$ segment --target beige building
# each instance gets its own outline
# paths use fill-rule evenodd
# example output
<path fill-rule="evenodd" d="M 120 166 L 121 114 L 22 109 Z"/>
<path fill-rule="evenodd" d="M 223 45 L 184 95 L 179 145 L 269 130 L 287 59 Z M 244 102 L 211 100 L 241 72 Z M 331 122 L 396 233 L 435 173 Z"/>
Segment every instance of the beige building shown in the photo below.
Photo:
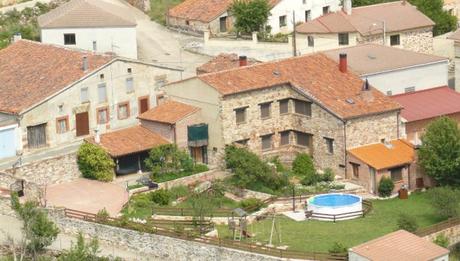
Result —
<path fill-rule="evenodd" d="M 202 74 L 196 77 L 165 85 L 165 92 L 169 98 L 201 108 L 201 120 L 209 126 L 208 155 L 210 163 L 218 163 L 222 157 L 225 145 L 235 143 L 243 144 L 263 157 L 280 156 L 283 161 L 290 163 L 298 152 L 311 153 L 319 169 L 331 168 L 337 173 L 345 177 L 347 161 L 347 149 L 385 140 L 397 139 L 399 135 L 398 127 L 400 106 L 375 89 L 369 86 L 356 75 L 348 71 L 345 65 L 346 57 L 342 57 L 340 69 L 336 62 L 322 54 L 317 54 L 272 62 L 240 67 L 233 69 L 214 73 Z"/>
<path fill-rule="evenodd" d="M 399 1 L 373 5 L 351 8 L 351 0 L 345 0 L 344 6 L 343 10 L 325 15 L 297 26 L 296 30 L 298 34 L 296 39 L 298 51 L 302 54 L 344 47 L 352 46 L 364 43 L 374 43 L 392 46 L 423 53 L 433 53 L 433 35 L 432 31 L 434 22 L 406 1 Z"/>
<path fill-rule="evenodd" d="M 79 51 L 25 40 L 21 40 L 0 51 L 0 122 L 0 158 L 7 158 L 71 144 L 77 142 L 97 132 L 101 133 L 138 124 L 137 116 L 156 105 L 157 90 L 170 79 L 175 80 L 180 76 L 178 71 L 134 60 L 103 55 L 96 55 L 90 52 Z"/>

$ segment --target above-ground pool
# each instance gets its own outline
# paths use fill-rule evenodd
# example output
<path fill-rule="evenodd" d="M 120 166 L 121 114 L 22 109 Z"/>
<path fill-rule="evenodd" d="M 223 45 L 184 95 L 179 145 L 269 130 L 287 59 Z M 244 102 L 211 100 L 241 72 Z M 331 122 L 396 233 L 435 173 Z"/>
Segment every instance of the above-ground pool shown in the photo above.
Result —
<path fill-rule="evenodd" d="M 309 199 L 307 203 L 307 212 L 312 214 L 310 218 L 321 220 L 329 221 L 344 220 L 356 218 L 361 216 L 363 211 L 362 204 L 362 198 L 356 195 L 336 193 L 329 194 L 324 194 L 315 196 Z"/>

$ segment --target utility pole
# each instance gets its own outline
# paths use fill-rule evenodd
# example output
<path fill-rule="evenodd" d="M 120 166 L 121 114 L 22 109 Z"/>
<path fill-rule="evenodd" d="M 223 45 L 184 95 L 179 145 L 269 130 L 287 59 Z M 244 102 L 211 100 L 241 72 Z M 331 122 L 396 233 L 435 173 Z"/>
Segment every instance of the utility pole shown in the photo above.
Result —
<path fill-rule="evenodd" d="M 297 56 L 297 52 L 296 39 L 296 26 L 295 11 L 293 11 L 293 32 L 292 39 L 293 51 L 293 55 L 294 57 Z"/>

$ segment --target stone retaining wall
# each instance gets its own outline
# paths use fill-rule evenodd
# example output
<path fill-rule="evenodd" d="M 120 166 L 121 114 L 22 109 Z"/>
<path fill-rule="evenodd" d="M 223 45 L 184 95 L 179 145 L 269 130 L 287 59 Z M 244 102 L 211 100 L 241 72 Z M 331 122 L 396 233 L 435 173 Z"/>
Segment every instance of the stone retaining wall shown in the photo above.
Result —
<path fill-rule="evenodd" d="M 64 155 L 39 161 L 29 163 L 15 169 L 9 169 L 4 172 L 11 174 L 16 178 L 25 179 L 23 180 L 41 185 L 46 185 L 62 183 L 72 181 L 80 177 L 81 174 L 78 168 L 76 157 L 76 153 L 72 153 L 70 154 Z"/>
<path fill-rule="evenodd" d="M 0 215 L 12 216 L 16 216 L 15 212 L 14 211 L 11 207 L 11 201 L 10 197 L 0 197 Z"/>
<path fill-rule="evenodd" d="M 458 243 L 460 243 L 460 225 L 458 225 L 453 227 L 442 230 L 426 236 L 424 238 L 431 242 L 433 242 L 436 238 L 438 235 L 443 234 L 449 239 L 449 246 L 452 246 Z"/>
<path fill-rule="evenodd" d="M 81 232 L 86 235 L 93 237 L 97 236 L 101 240 L 115 246 L 126 247 L 134 251 L 139 251 L 139 254 L 150 260 L 162 260 L 166 261 L 171 260 L 201 260 L 205 261 L 218 260 L 241 260 L 266 261 L 283 260 L 283 259 L 240 251 L 211 245 L 152 234 L 142 233 L 135 231 L 72 219 L 64 217 L 62 210 L 51 210 L 49 213 L 54 222 L 56 223 L 62 232 L 74 234 Z"/>
<path fill-rule="evenodd" d="M 159 189 L 168 189 L 173 187 L 182 186 L 187 186 L 196 183 L 201 183 L 207 181 L 211 181 L 220 179 L 224 179 L 233 175 L 233 174 L 228 172 L 217 170 L 210 170 L 208 171 L 189 176 L 169 181 L 165 182 L 159 183 Z"/>

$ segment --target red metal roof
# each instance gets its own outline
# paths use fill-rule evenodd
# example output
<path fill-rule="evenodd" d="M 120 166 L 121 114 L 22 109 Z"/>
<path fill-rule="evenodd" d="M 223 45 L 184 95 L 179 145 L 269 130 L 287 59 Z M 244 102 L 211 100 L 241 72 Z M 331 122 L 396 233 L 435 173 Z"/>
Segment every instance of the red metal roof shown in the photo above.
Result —
<path fill-rule="evenodd" d="M 393 100 L 401 104 L 404 108 L 401 113 L 401 116 L 409 122 L 432 118 L 455 113 L 460 112 L 460 94 L 446 86 L 435 88 L 397 95 L 391 96 Z"/>

